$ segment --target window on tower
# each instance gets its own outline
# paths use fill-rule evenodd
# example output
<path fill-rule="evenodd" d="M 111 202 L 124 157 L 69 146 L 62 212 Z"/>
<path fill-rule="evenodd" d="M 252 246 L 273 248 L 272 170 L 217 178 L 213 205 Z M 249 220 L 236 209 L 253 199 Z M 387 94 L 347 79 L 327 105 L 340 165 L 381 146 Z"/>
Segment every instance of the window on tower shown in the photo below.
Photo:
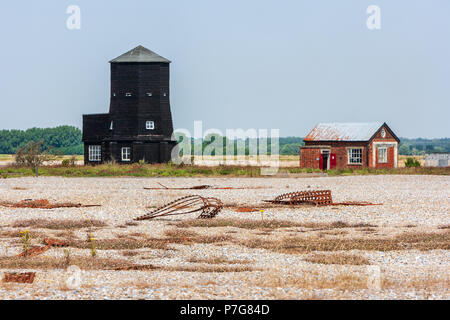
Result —
<path fill-rule="evenodd" d="M 101 161 L 101 146 L 99 145 L 89 145 L 88 150 L 88 157 L 89 161 L 95 161 L 97 162 Z"/>
<path fill-rule="evenodd" d="M 146 129 L 149 130 L 153 130 L 154 128 L 154 121 L 146 121 Z"/>
<path fill-rule="evenodd" d="M 131 161 L 131 147 L 122 147 L 121 150 L 121 157 L 122 161 Z"/>

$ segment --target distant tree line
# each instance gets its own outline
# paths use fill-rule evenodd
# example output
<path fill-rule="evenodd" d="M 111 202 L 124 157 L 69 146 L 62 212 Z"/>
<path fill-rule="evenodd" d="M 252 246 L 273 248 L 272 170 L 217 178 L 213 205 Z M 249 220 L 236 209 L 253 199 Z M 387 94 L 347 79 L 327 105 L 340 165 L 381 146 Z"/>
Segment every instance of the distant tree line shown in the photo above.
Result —
<path fill-rule="evenodd" d="M 37 142 L 42 140 L 42 150 L 51 150 L 60 154 L 71 155 L 79 155 L 84 153 L 82 138 L 82 133 L 79 128 L 72 126 L 59 126 L 54 128 L 33 128 L 25 130 L 0 130 L 0 154 L 15 154 L 19 148 L 26 146 L 31 141 Z M 419 138 L 415 139 L 401 138 L 399 153 L 402 155 L 421 155 L 427 153 L 434 153 L 441 152 L 450 153 L 450 138 L 434 139 L 425 139 Z M 230 142 L 226 137 L 213 136 L 202 140 L 197 140 L 191 139 L 191 152 L 194 153 L 194 144 L 201 144 L 203 150 L 214 143 L 218 139 L 222 139 L 223 150 L 223 154 L 227 154 L 226 150 L 228 145 L 234 144 L 234 153 L 244 153 L 248 155 L 250 150 L 250 142 L 256 142 L 250 139 Z M 279 140 L 279 147 L 278 151 L 280 155 L 298 155 L 300 146 L 304 145 L 302 137 L 281 137 Z M 267 141 L 267 154 L 271 154 L 272 148 L 270 138 Z"/>
<path fill-rule="evenodd" d="M 70 155 L 75 154 L 83 154 L 82 132 L 79 128 L 71 126 L 60 126 L 53 128 L 33 128 L 25 130 L 0 130 L 0 154 L 15 154 L 19 148 L 24 147 L 31 141 L 37 142 L 42 141 L 42 150 L 51 150 L 60 154 Z"/>
<path fill-rule="evenodd" d="M 278 151 L 273 145 L 272 147 L 270 136 L 265 142 L 264 148 L 263 147 L 258 139 L 252 139 L 248 138 L 244 140 L 238 139 L 231 140 L 226 137 L 215 135 L 208 136 L 203 139 L 189 139 L 180 134 L 177 138 L 177 142 L 187 141 L 189 146 L 189 141 L 190 141 L 191 155 L 199 155 L 203 154 L 218 155 L 221 148 L 222 152 L 222 155 L 227 155 L 227 147 L 232 146 L 234 156 L 235 155 L 249 155 L 251 152 L 254 145 L 259 155 L 265 153 L 262 151 L 265 149 L 267 155 L 278 153 L 282 155 L 298 155 L 300 146 L 303 145 L 303 138 L 297 137 L 279 137 Z"/>
<path fill-rule="evenodd" d="M 427 153 L 450 153 L 450 138 L 432 139 L 428 139 L 418 138 L 416 139 L 400 138 L 399 153 L 401 155 L 423 155 Z M 299 155 L 299 147 L 304 145 L 303 138 L 299 137 L 285 137 L 283 138 L 279 137 L 279 155 Z M 244 151 L 247 156 L 249 153 L 250 142 L 255 142 L 250 139 L 246 139 L 245 142 L 241 140 L 241 148 L 236 140 L 234 143 L 234 154 L 243 154 Z M 197 143 L 201 143 L 203 151 L 208 145 L 212 145 L 215 139 L 223 139 L 223 155 L 227 154 L 226 150 L 228 141 L 227 137 L 217 137 L 217 136 L 212 139 L 207 138 L 199 142 L 197 139 Z M 267 153 L 271 154 L 273 148 L 272 148 L 270 139 L 267 140 Z M 194 155 L 194 148 L 195 140 L 191 139 L 192 146 L 191 149 Z"/>
<path fill-rule="evenodd" d="M 401 138 L 400 137 L 401 141 L 399 149 L 399 154 L 404 155 L 420 155 L 432 153 L 450 153 L 450 138 L 432 139 L 427 139 L 419 138 L 415 139 Z"/>

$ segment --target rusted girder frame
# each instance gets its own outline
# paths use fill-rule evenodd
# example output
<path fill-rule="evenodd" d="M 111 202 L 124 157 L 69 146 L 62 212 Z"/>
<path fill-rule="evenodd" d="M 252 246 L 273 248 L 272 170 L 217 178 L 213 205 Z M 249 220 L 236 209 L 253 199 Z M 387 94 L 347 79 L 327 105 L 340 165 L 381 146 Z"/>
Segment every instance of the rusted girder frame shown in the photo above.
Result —
<path fill-rule="evenodd" d="M 339 205 L 346 205 L 350 206 L 352 205 L 357 206 L 380 205 L 380 203 L 358 202 L 347 202 L 335 203 L 332 199 L 331 190 L 316 190 L 314 191 L 303 191 L 287 193 L 278 196 L 273 200 L 264 200 L 264 201 L 276 204 L 287 204 L 292 205 L 301 204 L 305 204 L 309 203 L 318 206 L 326 206 L 330 205 L 334 206 Z"/>
<path fill-rule="evenodd" d="M 47 245 L 41 246 L 33 247 L 25 251 L 24 251 L 17 255 L 19 257 L 31 257 L 39 255 L 47 251 L 52 247 L 64 247 L 69 245 L 69 242 L 64 240 L 55 239 L 49 238 L 44 238 L 44 243 Z"/>
<path fill-rule="evenodd" d="M 9 282 L 26 283 L 30 284 L 34 281 L 36 273 L 34 272 L 28 272 L 24 273 L 5 273 L 2 281 L 5 282 Z"/>
<path fill-rule="evenodd" d="M 332 198 L 330 190 L 317 190 L 315 191 L 305 191 L 286 193 L 278 196 L 273 200 L 265 200 L 268 202 L 279 204 L 289 204 L 293 205 L 303 203 L 311 203 L 317 205 L 328 205 L 332 204 Z"/>
<path fill-rule="evenodd" d="M 219 199 L 215 198 L 208 198 L 196 195 L 189 195 L 175 200 L 165 205 L 158 208 L 154 211 L 142 216 L 135 219 L 136 220 L 145 220 L 152 219 L 156 217 L 165 216 L 177 215 L 190 213 L 201 212 L 200 216 L 197 218 L 212 218 L 216 216 L 220 211 L 223 207 L 223 203 Z"/>

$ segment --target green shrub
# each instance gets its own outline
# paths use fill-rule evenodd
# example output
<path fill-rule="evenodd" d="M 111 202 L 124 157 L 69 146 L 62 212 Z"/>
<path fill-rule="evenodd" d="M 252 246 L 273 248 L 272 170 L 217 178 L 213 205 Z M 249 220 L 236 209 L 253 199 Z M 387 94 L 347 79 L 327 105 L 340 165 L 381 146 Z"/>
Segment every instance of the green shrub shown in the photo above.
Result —
<path fill-rule="evenodd" d="M 61 163 L 62 166 L 65 167 L 69 167 L 70 163 L 69 164 L 69 159 L 63 159 Z"/>
<path fill-rule="evenodd" d="M 405 162 L 405 167 L 420 167 L 420 163 L 417 159 L 410 157 L 409 157 L 405 160 L 404 164 Z"/>

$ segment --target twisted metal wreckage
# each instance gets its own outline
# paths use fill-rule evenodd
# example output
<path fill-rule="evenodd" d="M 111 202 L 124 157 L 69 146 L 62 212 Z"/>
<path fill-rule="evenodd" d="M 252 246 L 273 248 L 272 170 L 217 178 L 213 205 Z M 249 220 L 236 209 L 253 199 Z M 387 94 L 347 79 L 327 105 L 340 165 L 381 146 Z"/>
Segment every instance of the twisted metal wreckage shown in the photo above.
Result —
<path fill-rule="evenodd" d="M 158 217 L 202 212 L 197 218 L 213 218 L 223 209 L 223 204 L 220 199 L 211 197 L 204 197 L 197 195 L 191 195 L 179 198 L 167 204 L 162 206 L 151 212 L 135 219 L 136 221 L 145 220 L 149 220 Z M 315 191 L 305 191 L 286 193 L 278 196 L 272 200 L 263 200 L 274 204 L 296 205 L 305 204 L 312 204 L 318 206 L 354 205 L 360 206 L 375 205 L 380 205 L 380 204 L 365 202 L 343 202 L 337 203 L 332 200 L 331 190 L 317 190 Z"/>
<path fill-rule="evenodd" d="M 158 208 L 154 211 L 147 214 L 139 217 L 134 220 L 147 220 L 152 219 L 156 217 L 176 215 L 192 213 L 201 212 L 198 218 L 213 218 L 220 212 L 223 207 L 223 203 L 217 198 L 210 198 L 204 197 L 197 195 L 190 195 L 175 200 L 165 205 Z"/>
<path fill-rule="evenodd" d="M 331 190 L 318 190 L 316 191 L 308 191 L 292 192 L 283 194 L 278 196 L 272 200 L 264 200 L 265 202 L 269 202 L 275 204 L 288 204 L 292 205 L 301 204 L 313 204 L 317 206 L 331 205 L 333 203 L 332 201 Z"/>
<path fill-rule="evenodd" d="M 360 202 L 348 201 L 350 202 L 333 202 L 331 192 L 331 190 L 316 190 L 314 191 L 305 191 L 286 193 L 278 196 L 272 200 L 263 200 L 263 201 L 275 204 L 295 205 L 304 204 L 312 204 L 318 206 L 329 206 L 346 205 L 350 206 L 352 205 L 357 206 L 382 205 L 378 203 Z"/>
<path fill-rule="evenodd" d="M 220 199 L 212 197 L 205 197 L 198 195 L 189 195 L 177 199 L 162 206 L 153 211 L 134 219 L 138 221 L 143 220 L 149 220 L 157 217 L 186 214 L 200 212 L 199 218 L 214 218 L 222 209 L 224 205 Z M 331 190 L 315 190 L 313 191 L 306 191 L 292 192 L 279 195 L 272 200 L 262 200 L 266 202 L 283 205 L 293 205 L 310 204 L 318 206 L 333 206 L 342 205 L 355 206 L 382 205 L 379 203 L 357 202 L 343 202 L 337 203 L 332 200 Z M 0 202 L 0 206 L 19 208 L 41 208 L 45 209 L 79 207 L 96 207 L 100 205 L 87 205 L 68 203 L 57 203 L 53 204 L 45 199 L 35 200 L 27 199 L 17 203 L 7 202 Z M 202 185 L 189 188 L 190 189 L 209 189 L 210 185 Z M 249 210 L 237 211 L 240 212 L 251 212 L 256 210 Z M 213 188 L 216 189 L 230 189 L 228 188 Z M 241 188 L 231 188 L 235 190 Z M 178 189 L 186 189 L 184 188 L 175 188 Z"/>

